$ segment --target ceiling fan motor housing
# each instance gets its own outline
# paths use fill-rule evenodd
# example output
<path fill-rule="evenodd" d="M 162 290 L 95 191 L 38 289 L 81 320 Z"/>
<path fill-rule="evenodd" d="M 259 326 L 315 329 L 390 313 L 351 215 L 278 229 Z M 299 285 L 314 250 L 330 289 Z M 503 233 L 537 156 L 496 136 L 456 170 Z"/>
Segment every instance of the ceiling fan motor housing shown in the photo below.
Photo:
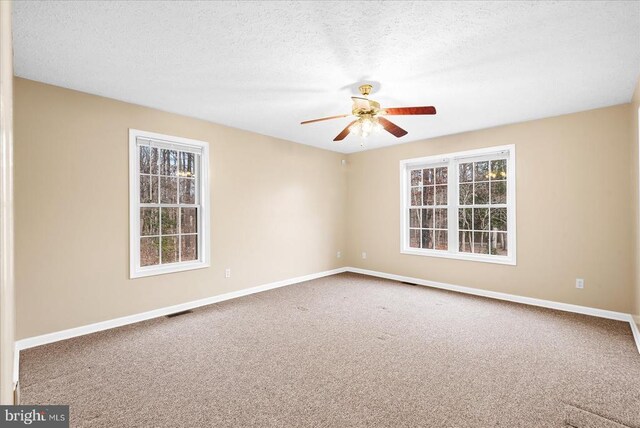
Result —
<path fill-rule="evenodd" d="M 364 98 L 356 97 L 352 97 L 353 101 L 352 114 L 356 116 L 369 115 L 376 115 L 382 112 L 381 111 L 380 104 L 376 101 Z"/>
<path fill-rule="evenodd" d="M 364 96 L 368 96 L 371 92 L 373 88 L 372 85 L 368 84 L 364 84 L 360 86 L 359 85 L 359 90 L 362 95 Z"/>

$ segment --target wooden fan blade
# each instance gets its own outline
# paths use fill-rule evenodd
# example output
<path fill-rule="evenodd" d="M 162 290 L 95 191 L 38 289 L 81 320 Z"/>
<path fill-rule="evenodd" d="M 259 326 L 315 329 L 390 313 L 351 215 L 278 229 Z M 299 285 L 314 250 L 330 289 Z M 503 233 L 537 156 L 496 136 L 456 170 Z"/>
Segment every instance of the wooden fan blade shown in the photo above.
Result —
<path fill-rule="evenodd" d="M 345 114 L 343 115 L 339 115 L 328 117 L 311 120 L 309 120 L 301 122 L 301 124 L 307 124 L 322 121 L 340 118 L 351 116 L 349 114 Z"/>
<path fill-rule="evenodd" d="M 387 115 L 431 115 L 436 114 L 436 109 L 432 106 L 421 106 L 419 107 L 408 107 L 386 108 L 384 110 Z"/>
<path fill-rule="evenodd" d="M 408 132 L 390 121 L 382 117 L 378 117 L 378 121 L 384 128 L 387 131 L 396 137 L 399 138 L 407 134 Z"/>
<path fill-rule="evenodd" d="M 355 120 L 350 123 L 335 137 L 333 141 L 340 141 L 344 139 L 350 132 L 349 128 L 358 120 Z"/>

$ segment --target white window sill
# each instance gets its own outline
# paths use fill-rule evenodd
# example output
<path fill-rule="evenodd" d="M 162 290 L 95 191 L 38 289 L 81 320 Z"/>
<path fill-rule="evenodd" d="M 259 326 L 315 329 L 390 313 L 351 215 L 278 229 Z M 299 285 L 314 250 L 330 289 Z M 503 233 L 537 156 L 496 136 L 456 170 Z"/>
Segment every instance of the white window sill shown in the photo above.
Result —
<path fill-rule="evenodd" d="M 173 273 L 199 269 L 210 267 L 210 264 L 203 261 L 197 261 L 199 262 L 179 263 L 156 266 L 140 267 L 130 273 L 130 279 Z"/>
<path fill-rule="evenodd" d="M 515 256 L 497 256 L 473 254 L 461 253 L 456 253 L 445 251 L 437 250 L 407 249 L 406 248 L 401 250 L 402 254 L 422 256 L 430 257 L 445 258 L 460 260 L 474 261 L 478 262 L 499 264 L 508 265 L 516 265 L 516 261 Z"/>

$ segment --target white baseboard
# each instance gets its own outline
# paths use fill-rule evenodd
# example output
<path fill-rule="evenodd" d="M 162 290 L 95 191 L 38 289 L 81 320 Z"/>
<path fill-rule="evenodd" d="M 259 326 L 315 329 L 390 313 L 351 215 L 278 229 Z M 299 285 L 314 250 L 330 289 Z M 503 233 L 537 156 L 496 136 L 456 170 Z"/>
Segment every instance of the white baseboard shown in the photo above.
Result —
<path fill-rule="evenodd" d="M 426 280 L 422 279 L 352 267 L 346 267 L 346 271 L 403 282 L 407 282 L 429 287 L 496 299 L 552 309 L 582 314 L 626 322 L 630 323 L 636 345 L 640 353 L 640 333 L 632 315 L 624 313 L 558 302 L 510 294 L 479 289 Z"/>
<path fill-rule="evenodd" d="M 623 313 L 605 310 L 539 299 L 492 291 L 432 281 L 416 278 L 351 267 L 345 268 L 350 272 L 356 273 L 404 282 L 407 282 L 430 287 L 496 299 L 526 304 L 529 305 L 542 307 L 589 315 L 616 320 L 625 321 L 629 321 L 631 315 Z"/>
<path fill-rule="evenodd" d="M 535 306 L 594 316 L 621 321 L 630 322 L 636 344 L 640 353 L 640 332 L 634 318 L 629 314 L 582 306 L 479 289 L 426 280 L 422 279 L 352 267 L 345 267 L 298 277 L 266 284 L 198 300 L 141 313 L 47 334 L 15 341 L 14 364 L 14 383 L 19 380 L 19 354 L 21 350 L 51 343 L 147 320 L 224 301 L 277 288 L 295 284 L 345 272 L 350 272 L 420 285 L 463 293 Z"/>
<path fill-rule="evenodd" d="M 19 354 L 21 350 L 68 339 L 101 331 L 131 324 L 163 316 L 220 302 L 244 296 L 316 279 L 345 272 L 345 267 L 288 279 L 210 297 L 141 313 L 100 322 L 56 332 L 19 340 L 15 342 L 14 363 L 14 383 L 19 380 Z"/>

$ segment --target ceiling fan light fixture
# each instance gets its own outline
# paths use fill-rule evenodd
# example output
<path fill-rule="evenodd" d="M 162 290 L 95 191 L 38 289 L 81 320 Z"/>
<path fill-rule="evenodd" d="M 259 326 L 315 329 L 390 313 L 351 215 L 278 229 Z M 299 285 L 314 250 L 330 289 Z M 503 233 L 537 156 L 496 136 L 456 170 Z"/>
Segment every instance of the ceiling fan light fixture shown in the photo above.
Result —
<path fill-rule="evenodd" d="M 377 117 L 373 116 L 369 117 L 360 117 L 354 124 L 349 127 L 349 132 L 355 135 L 359 136 L 363 138 L 367 138 L 371 134 L 379 131 L 383 128 L 378 121 Z"/>

